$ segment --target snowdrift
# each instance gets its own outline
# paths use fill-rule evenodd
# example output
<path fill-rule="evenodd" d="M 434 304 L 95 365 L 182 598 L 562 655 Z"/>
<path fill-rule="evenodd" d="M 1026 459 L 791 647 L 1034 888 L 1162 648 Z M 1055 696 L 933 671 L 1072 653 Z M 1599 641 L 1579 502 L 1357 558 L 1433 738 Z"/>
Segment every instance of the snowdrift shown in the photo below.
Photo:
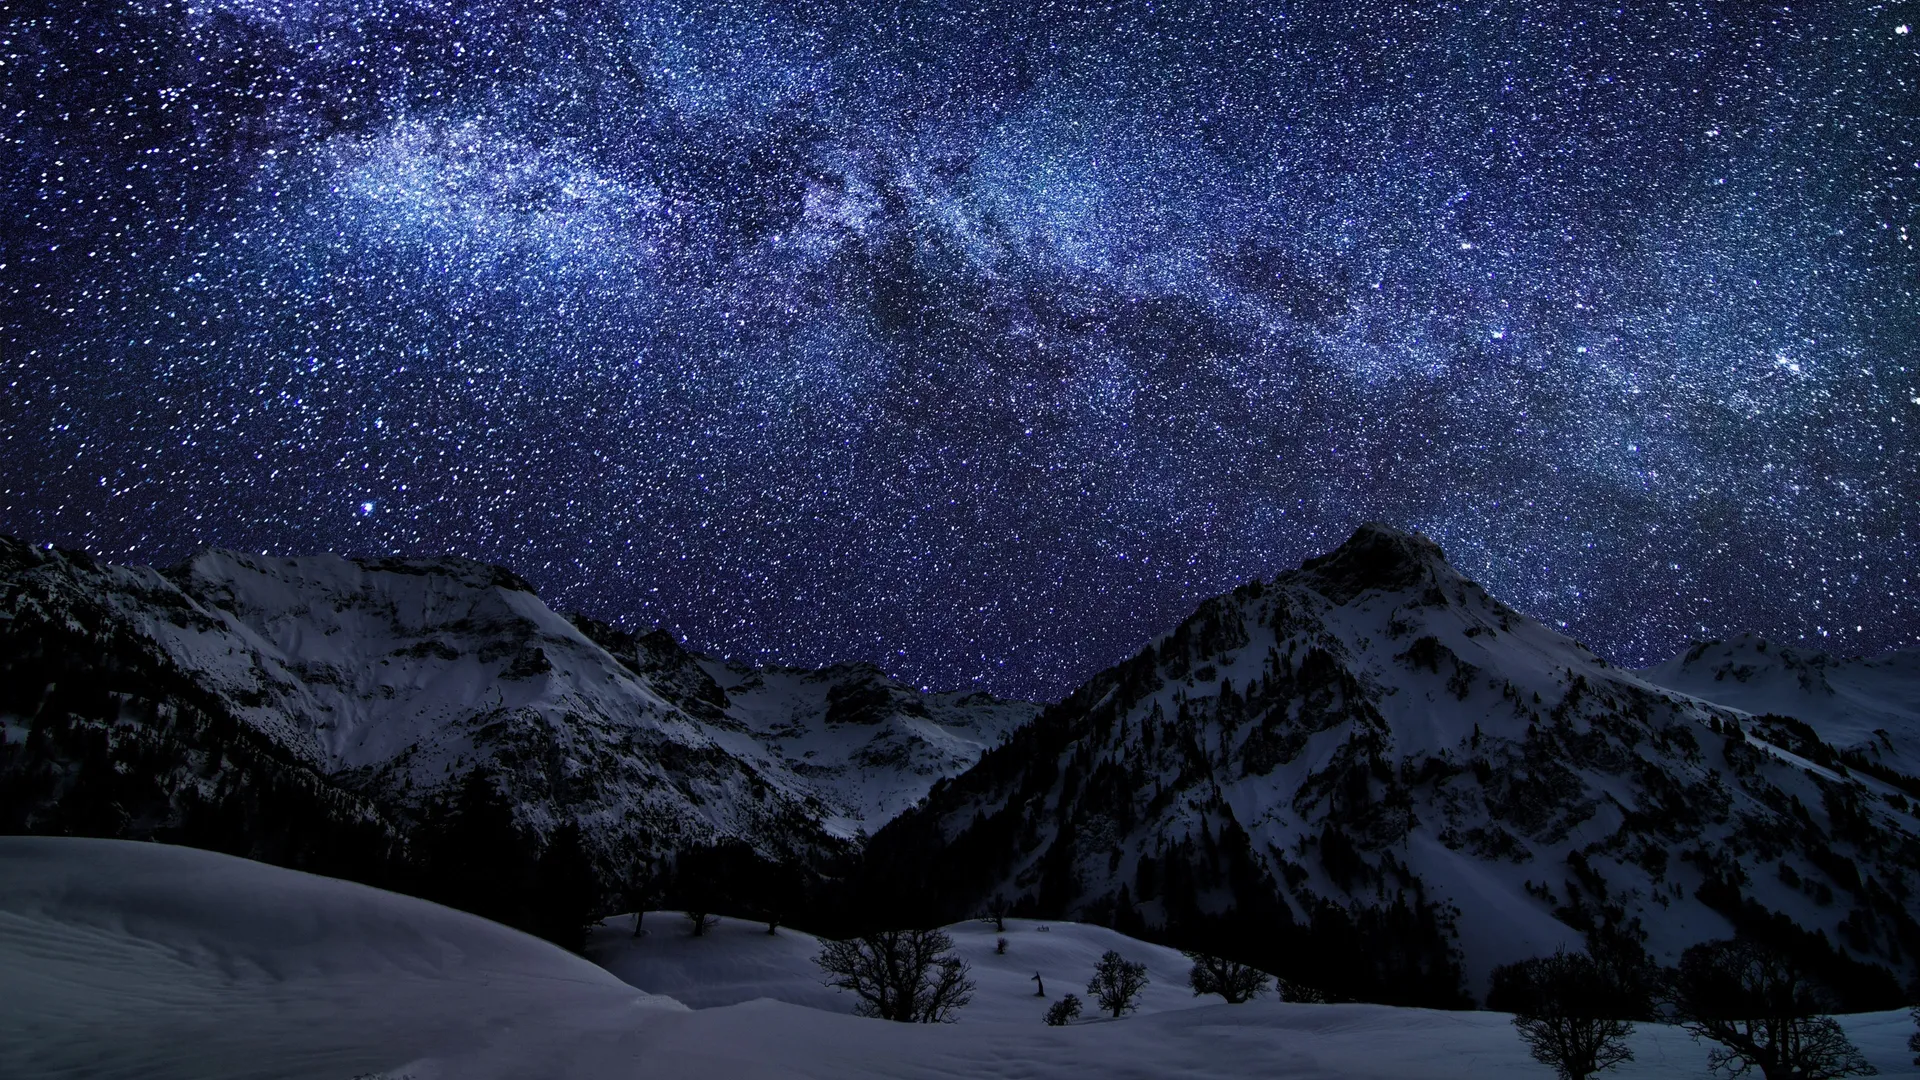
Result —
<path fill-rule="evenodd" d="M 0 1077 L 124 1077 L 145 1080 L 275 1077 L 338 1080 L 383 1071 L 420 1077 L 537 1075 L 568 1059 L 568 1046 L 581 1032 L 595 1032 L 611 1058 L 638 1052 L 620 1041 L 647 1016 L 681 1005 L 633 990 L 597 966 L 538 939 L 467 914 L 380 890 L 193 849 L 110 840 L 0 837 Z"/>

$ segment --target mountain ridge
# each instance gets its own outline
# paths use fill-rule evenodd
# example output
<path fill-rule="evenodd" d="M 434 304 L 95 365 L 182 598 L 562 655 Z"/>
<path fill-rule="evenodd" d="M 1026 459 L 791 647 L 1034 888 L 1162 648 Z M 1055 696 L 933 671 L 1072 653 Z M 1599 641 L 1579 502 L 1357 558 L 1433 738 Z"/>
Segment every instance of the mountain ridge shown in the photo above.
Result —
<path fill-rule="evenodd" d="M 1292 978 L 1383 1001 L 1417 987 L 1420 1003 L 1445 1004 L 1478 992 L 1491 967 L 1606 934 L 1669 960 L 1690 943 L 1788 920 L 1836 971 L 1881 961 L 1910 978 L 1917 944 L 1910 861 L 1919 851 L 1912 807 L 1898 786 L 1796 755 L 1786 739 L 1748 714 L 1649 683 L 1502 603 L 1450 568 L 1431 541 L 1369 524 L 1340 550 L 1203 603 L 1177 628 L 1093 679 L 875 837 L 867 858 L 908 882 L 925 873 L 937 886 L 891 900 L 935 915 L 996 900 L 1038 917 L 1082 918 L 1177 938 L 1235 937 Z M 1370 974 L 1350 968 L 1383 956 Z"/>
<path fill-rule="evenodd" d="M 279 558 L 209 550 L 162 572 L 0 540 L 0 767 L 15 795 L 0 804 L 8 830 L 151 835 L 379 881 L 446 829 L 437 823 L 476 781 L 503 801 L 535 854 L 577 828 L 600 896 L 689 888 L 673 868 L 715 844 L 801 876 L 724 871 L 736 901 L 833 922 L 963 917 L 996 900 L 1035 916 L 1105 922 L 1127 932 L 1249 953 L 1293 980 L 1349 997 L 1456 1006 L 1476 998 L 1491 966 L 1602 936 L 1668 958 L 1691 942 L 1735 932 L 1775 932 L 1873 994 L 1914 974 L 1920 783 L 1908 766 L 1920 671 L 1901 655 L 1850 662 L 1740 641 L 1699 646 L 1647 672 L 1618 668 L 1463 577 L 1429 538 L 1370 522 L 1334 550 L 1202 602 L 1179 624 L 1045 708 L 961 691 L 923 693 L 858 660 L 816 670 L 738 664 L 693 652 L 663 630 L 637 632 L 549 609 L 513 571 L 466 559 Z M 1714 697 L 1724 685 L 1765 690 L 1798 685 L 1827 711 L 1804 719 Z M 324 842 L 301 844 L 287 822 L 318 815 Z M 246 800 L 241 785 L 293 793 L 284 807 Z M 253 780 L 221 785 L 220 761 Z"/>
<path fill-rule="evenodd" d="M 798 768 L 749 717 L 734 715 L 703 661 L 739 684 L 753 669 L 726 669 L 682 649 L 661 631 L 638 636 L 552 612 L 513 571 L 464 558 L 351 560 L 329 555 L 283 558 L 207 549 L 164 571 L 118 565 L 0 539 L 1 656 L 34 657 L 31 638 L 41 627 L 60 626 L 77 636 L 70 655 L 84 681 L 88 665 L 123 645 L 180 674 L 223 712 L 310 772 L 388 805 L 399 820 L 422 818 L 476 770 L 491 776 L 523 825 L 544 837 L 561 819 L 578 822 L 607 864 L 655 860 L 689 844 L 742 840 L 776 861 L 844 855 L 876 814 L 918 797 L 935 775 L 959 768 L 1031 710 L 1021 703 L 939 700 L 865 671 L 829 672 L 814 685 L 820 697 L 843 682 L 879 696 L 869 730 L 837 741 L 838 771 Z M 7 671 L 15 715 L 34 717 L 45 683 L 32 663 L 15 663 Z M 773 714 L 790 729 L 830 726 L 795 703 L 759 700 L 755 718 Z M 848 797 L 845 773 L 894 771 L 882 802 Z M 137 679 L 124 693 L 140 697 Z M 45 759 L 49 778 L 62 771 Z"/>

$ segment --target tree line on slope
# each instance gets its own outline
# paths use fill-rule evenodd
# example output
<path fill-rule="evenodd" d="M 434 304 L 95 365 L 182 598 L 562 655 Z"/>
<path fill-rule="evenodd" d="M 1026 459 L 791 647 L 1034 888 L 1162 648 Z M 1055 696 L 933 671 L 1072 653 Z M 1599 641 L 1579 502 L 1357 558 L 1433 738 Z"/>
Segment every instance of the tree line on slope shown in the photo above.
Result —
<path fill-rule="evenodd" d="M 311 769 L 239 719 L 149 645 L 81 611 L 71 625 L 55 621 L 0 628 L 0 714 L 31 719 L 24 736 L 0 741 L 0 831 L 149 838 L 217 850 L 425 896 L 581 948 L 588 926 L 601 914 L 666 906 L 752 914 L 774 926 L 791 920 L 842 937 L 891 925 L 951 922 L 978 882 L 994 880 L 997 854 L 961 845 L 910 856 L 903 843 L 880 843 L 865 864 L 837 874 L 764 857 L 742 842 L 689 847 L 657 863 L 615 866 L 576 828 L 563 823 L 543 833 L 518 819 L 499 778 L 475 772 L 409 821 Z M 1139 861 L 1139 871 L 1110 906 L 1081 916 L 1137 936 L 1232 959 L 1347 1000 L 1468 1007 L 1442 912 L 1412 887 L 1383 908 L 1350 909 L 1326 902 L 1301 923 L 1282 905 L 1238 824 L 1229 820 Z M 1840 1008 L 1883 1008 L 1906 997 L 1889 972 L 1858 960 L 1741 894 L 1736 873 L 1709 876 L 1700 897 L 1732 918 L 1741 935 L 1786 951 L 1836 993 Z M 1016 906 L 1019 914 L 1061 917 L 1067 870 L 1056 869 Z M 1148 928 L 1136 910 L 1141 901 L 1157 903 L 1167 922 Z M 1322 860 L 1339 864 L 1339 833 L 1321 837 Z M 1203 911 L 1202 897 L 1225 895 L 1235 901 L 1226 911 Z"/>

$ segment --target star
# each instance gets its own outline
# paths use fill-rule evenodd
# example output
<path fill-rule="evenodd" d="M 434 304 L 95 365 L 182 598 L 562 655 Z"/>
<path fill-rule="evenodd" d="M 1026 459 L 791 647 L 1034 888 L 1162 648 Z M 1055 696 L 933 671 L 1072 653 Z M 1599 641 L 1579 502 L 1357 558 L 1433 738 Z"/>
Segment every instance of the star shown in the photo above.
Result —
<path fill-rule="evenodd" d="M 208 544 L 250 551 L 459 554 L 515 567 L 553 604 L 638 628 L 661 624 L 699 650 L 791 664 L 872 659 L 913 684 L 1053 697 L 1177 623 L 1199 600 L 1328 549 L 1370 518 L 1427 532 L 1488 589 L 1628 665 L 1663 659 L 1694 637 L 1748 630 L 1859 653 L 1920 643 L 1920 454 L 1900 403 L 1916 404 L 1911 235 L 1915 196 L 1910 29 L 1864 9 L 1744 10 L 1577 2 L 1549 17 L 1516 0 L 1448 13 L 1380 0 L 1272 15 L 1259 5 L 871 5 L 420 3 L 218 1 L 57 16 L 43 4 L 0 15 L 0 86 L 10 167 L 0 179 L 0 531 L 160 564 Z"/>

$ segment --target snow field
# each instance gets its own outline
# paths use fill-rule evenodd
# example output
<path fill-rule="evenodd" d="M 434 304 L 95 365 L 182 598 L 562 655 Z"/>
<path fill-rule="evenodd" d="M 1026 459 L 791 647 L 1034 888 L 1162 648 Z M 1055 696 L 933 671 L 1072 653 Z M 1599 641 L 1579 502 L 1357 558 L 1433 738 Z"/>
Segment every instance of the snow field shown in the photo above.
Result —
<path fill-rule="evenodd" d="M 818 937 L 784 927 L 770 937 L 763 923 L 725 917 L 702 938 L 691 937 L 690 924 L 680 912 L 659 911 L 644 916 L 645 937 L 631 937 L 631 916 L 607 920 L 594 932 L 587 956 L 635 987 L 672 997 L 696 1009 L 734 1005 L 762 998 L 851 1015 L 857 999 L 826 987 L 812 958 L 821 950 Z M 1102 927 L 1008 918 L 1004 935 L 985 922 L 965 922 L 946 927 L 976 986 L 972 1001 L 955 1020 L 964 1027 L 992 1023 L 1039 1025 L 1048 1004 L 1072 992 L 1086 1001 L 1083 1016 L 1091 1018 L 1099 1009 L 1085 991 L 1098 958 L 1110 948 L 1147 965 L 1150 982 L 1143 992 L 1139 1014 L 1191 1008 L 1208 1000 L 1194 997 L 1186 982 L 1190 963 L 1176 950 L 1142 942 Z M 1036 997 L 1035 972 L 1043 977 L 1047 997 Z M 1007 954 L 996 954 L 996 938 L 1004 936 L 1009 942 Z"/>
<path fill-rule="evenodd" d="M 824 987 L 814 957 L 821 939 L 786 927 L 769 936 L 763 923 L 728 917 L 697 939 L 681 912 L 659 911 L 644 915 L 645 937 L 633 938 L 631 916 L 607 920 L 592 935 L 588 955 L 641 990 L 673 997 L 695 1009 L 648 1023 L 662 1059 L 674 1062 L 676 1076 L 695 1079 L 752 1076 L 768 1061 L 784 1063 L 780 1076 L 835 1078 L 1069 1077 L 1210 1078 L 1260 1077 L 1472 1080 L 1483 1076 L 1551 1080 L 1552 1072 L 1529 1057 L 1505 1013 L 1425 1011 L 1372 1005 L 1306 1005 L 1277 1002 L 1271 994 L 1239 1007 L 1193 995 L 1186 982 L 1190 964 L 1180 952 L 1086 924 L 1009 919 L 1003 935 L 988 922 L 970 921 L 946 927 L 977 986 L 973 999 L 951 1025 L 905 1025 L 850 1016 L 855 999 Z M 1706 1048 L 1675 1028 L 1642 1024 L 1631 1039 L 1637 1060 L 1608 1075 L 1627 1080 L 1706 1076 Z M 1150 981 L 1137 1012 L 1117 1020 L 1100 1015 L 1085 991 L 1095 963 L 1109 947 L 1147 965 Z M 1886 1076 L 1919 1076 L 1904 1045 L 1913 1025 L 1904 1011 L 1844 1017 L 1849 1033 Z M 1047 1004 L 1071 991 L 1087 1002 L 1081 1020 L 1066 1028 L 1048 1028 L 1040 1020 Z M 1037 968 L 1046 980 L 1047 1000 L 1036 998 L 1031 977 Z M 999 936 L 1009 939 L 1007 954 L 994 953 Z"/>
<path fill-rule="evenodd" d="M 733 1080 L 898 1078 L 1012 1080 L 1049 1077 L 1180 1078 L 1549 1078 L 1526 1054 L 1504 1014 L 1438 1012 L 1364 1005 L 1226 1004 L 1190 996 L 1180 954 L 1095 927 L 1008 920 L 1009 953 L 996 956 L 992 926 L 970 922 L 949 928 L 979 987 L 955 1025 L 905 1025 L 847 1015 L 853 1002 L 820 986 L 811 935 L 726 917 L 706 938 L 692 939 L 677 912 L 648 914 L 649 936 L 633 939 L 630 918 L 610 920 L 596 931 L 590 952 L 606 969 L 506 927 L 417 899 L 193 849 L 104 840 L 0 837 L 0 1078 L 24 1080 L 77 1077 L 335 1080 L 626 1080 Z M 1109 946 L 1148 965 L 1151 982 L 1139 1013 L 1118 1020 L 1090 1017 L 1068 1028 L 1044 1027 L 1029 977 L 1039 968 L 1051 997 L 1083 990 L 1095 960 Z M 1634 1037 L 1638 1061 L 1614 1074 L 1623 1079 L 1704 1076 L 1705 1050 L 1674 1029 L 1645 1026 Z M 1904 1011 L 1844 1018 L 1850 1033 L 1886 1076 L 1916 1076 L 1903 1043 L 1912 1027 Z"/>
<path fill-rule="evenodd" d="M 596 966 L 540 940 L 486 920 L 410 897 L 204 851 L 114 840 L 0 836 L 0 1077 L 16 1080 L 62 1077 L 205 1080 L 263 1077 L 339 1080 L 393 1068 L 416 1075 L 510 1076 L 521 1065 L 559 1054 L 582 1032 L 595 1032 L 611 1050 L 649 1014 L 681 1005 L 635 991 Z M 479 1071 L 440 1073 L 409 1068 L 410 1062 L 456 1062 L 474 1056 L 493 1062 Z"/>

